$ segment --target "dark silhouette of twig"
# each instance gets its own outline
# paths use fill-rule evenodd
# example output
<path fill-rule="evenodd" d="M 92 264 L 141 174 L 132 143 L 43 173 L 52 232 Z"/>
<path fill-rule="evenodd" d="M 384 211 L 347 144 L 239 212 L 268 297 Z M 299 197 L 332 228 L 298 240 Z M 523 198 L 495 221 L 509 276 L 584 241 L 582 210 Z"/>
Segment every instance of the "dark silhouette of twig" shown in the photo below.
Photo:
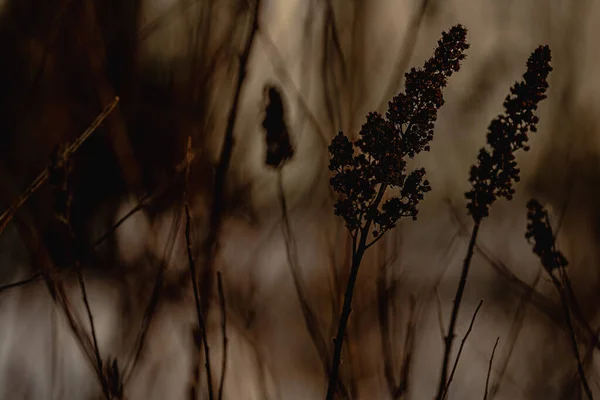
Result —
<path fill-rule="evenodd" d="M 43 276 L 41 272 L 37 272 L 25 279 L 15 282 L 3 285 L 0 286 L 0 293 L 7 290 L 17 287 L 21 287 L 36 281 Z"/>
<path fill-rule="evenodd" d="M 145 207 L 146 207 L 146 202 L 150 197 L 149 193 L 141 196 L 139 200 L 137 205 L 130 210 L 122 217 L 106 232 L 93 242 L 93 246 L 96 247 L 103 243 L 106 240 L 117 231 L 118 228 L 131 217 Z"/>
<path fill-rule="evenodd" d="M 323 365 L 329 377 L 329 365 L 328 348 L 324 338 L 319 329 L 318 319 L 310 307 L 309 302 L 299 275 L 298 259 L 296 245 L 290 223 L 287 208 L 287 204 L 282 179 L 282 170 L 278 169 L 278 194 L 282 213 L 283 231 L 287 259 L 296 292 L 300 305 L 306 328 L 316 348 Z"/>
<path fill-rule="evenodd" d="M 185 203 L 186 225 L 185 234 L 188 259 L 193 290 L 200 333 L 204 348 L 205 358 L 205 365 L 208 389 L 208 395 L 210 400 L 214 400 L 214 394 L 212 384 L 212 376 L 210 362 L 210 352 L 208 344 L 206 329 L 204 318 L 202 313 L 200 296 L 198 286 L 196 279 L 196 270 L 191 243 L 191 217 L 189 205 Z"/>
<path fill-rule="evenodd" d="M 222 346 L 223 347 L 222 354 L 221 374 L 218 392 L 218 400 L 222 400 L 224 391 L 224 385 L 227 366 L 228 345 L 227 328 L 227 315 L 226 300 L 225 298 L 222 280 L 222 275 L 219 270 L 217 273 L 217 280 L 219 299 L 220 306 L 221 310 Z"/>
<path fill-rule="evenodd" d="M 193 331 L 193 336 L 198 349 L 202 345 L 204 350 L 205 360 L 205 367 L 207 379 L 208 392 L 209 400 L 214 400 L 214 396 L 211 367 L 210 362 L 210 350 L 208 344 L 206 325 L 203 313 L 197 278 L 198 277 L 192 248 L 191 231 L 191 227 L 192 219 L 189 205 L 187 201 L 189 190 L 189 184 L 191 173 L 191 164 L 195 156 L 192 145 L 192 137 L 188 136 L 186 154 L 183 163 L 183 167 L 185 183 L 183 196 L 185 200 L 184 208 L 186 220 L 185 229 L 185 237 L 190 277 L 192 285 L 197 316 L 199 332 Z M 199 382 L 199 373 L 197 365 L 194 370 L 194 377 L 191 389 L 191 398 L 197 398 L 197 385 Z"/>
<path fill-rule="evenodd" d="M 483 400 L 487 400 L 488 395 L 488 391 L 489 379 L 490 378 L 493 361 L 495 351 L 499 341 L 499 337 L 496 338 L 495 344 L 492 351 L 489 363 L 486 379 L 485 390 Z"/>
<path fill-rule="evenodd" d="M 164 283 L 164 276 L 172 255 L 175 243 L 179 234 L 182 214 L 181 207 L 178 207 L 166 242 L 165 247 L 158 270 L 155 277 L 151 294 L 143 315 L 139 334 L 133 347 L 133 353 L 130 360 L 126 365 L 123 373 L 125 385 L 133 375 L 133 373 L 140 360 L 146 343 L 146 339 L 155 315 L 162 294 Z"/>
<path fill-rule="evenodd" d="M 458 352 L 455 359 L 451 372 L 449 376 L 448 381 L 443 394 L 442 399 L 446 398 L 455 373 L 465 344 L 472 330 L 475 320 L 480 309 L 483 303 L 483 300 L 480 301 L 474 312 L 469 326 L 464 336 L 461 341 Z"/>
<path fill-rule="evenodd" d="M 414 340 L 414 333 L 416 325 L 415 310 L 416 306 L 414 297 L 411 295 L 409 301 L 409 314 L 406 326 L 405 338 L 400 376 L 400 381 L 396 383 L 396 373 L 394 370 L 394 353 L 390 336 L 390 327 L 389 316 L 390 312 L 389 305 L 393 300 L 388 289 L 388 282 L 386 271 L 388 262 L 386 261 L 380 266 L 377 281 L 377 289 L 378 319 L 381 338 L 381 348 L 384 367 L 384 373 L 390 396 L 393 399 L 397 399 L 403 396 L 407 391 L 413 352 Z M 381 246 L 382 254 L 385 255 L 385 246 Z"/>
<path fill-rule="evenodd" d="M 491 387 L 488 394 L 493 399 L 500 387 L 503 379 L 506 372 L 519 336 L 524 325 L 525 318 L 527 309 L 531 303 L 532 298 L 536 287 L 540 280 L 542 275 L 540 270 L 531 286 L 531 290 L 527 291 L 520 296 L 518 305 L 509 331 L 508 338 L 504 346 L 507 349 L 504 351 L 505 355 L 502 359 L 496 373 L 497 377 Z"/>
<path fill-rule="evenodd" d="M 392 394 L 392 398 L 395 399 L 401 398 L 408 390 L 408 385 L 412 363 L 412 360 L 414 352 L 416 327 L 416 320 L 417 320 L 415 308 L 416 308 L 416 300 L 411 294 L 409 304 L 410 304 L 409 317 L 406 329 L 404 348 L 404 356 L 401 368 L 401 379 L 396 389 Z"/>
<path fill-rule="evenodd" d="M 445 336 L 445 329 L 443 320 L 442 305 L 438 289 L 435 286 L 434 290 L 434 294 L 436 303 L 436 307 L 438 319 L 438 325 L 439 327 L 442 340 L 442 342 Z"/>
<path fill-rule="evenodd" d="M 580 378 L 583 387 L 587 397 L 589 400 L 593 400 L 592 392 L 586 377 L 583 365 L 579 351 L 572 320 L 571 317 L 571 311 L 569 305 L 569 299 L 564 287 L 564 283 L 563 284 L 553 275 L 551 275 L 552 282 L 556 287 L 560 295 L 566 324 L 568 328 L 570 342 L 577 364 L 577 368 Z M 564 282 L 563 274 L 564 274 L 564 267 L 560 267 L 561 280 Z"/>
<path fill-rule="evenodd" d="M 439 400 L 443 400 L 444 394 L 447 390 L 448 383 L 446 378 L 448 367 L 449 367 L 452 345 L 454 338 L 455 327 L 458 319 L 458 315 L 466 284 L 471 262 L 474 252 L 477 236 L 480 226 L 480 222 L 476 222 L 472 232 L 468 247 L 467 254 L 463 262 L 463 266 L 456 294 L 453 303 L 452 311 L 448 328 L 448 332 L 444 339 L 444 357 L 442 363 L 442 369 L 440 381 L 440 385 L 436 399 Z"/>
<path fill-rule="evenodd" d="M 527 204 L 528 212 L 527 216 L 528 220 L 527 231 L 525 236 L 529 241 L 533 243 L 533 252 L 539 257 L 542 264 L 552 281 L 560 296 L 564 314 L 565 322 L 568 328 L 569 337 L 581 382 L 587 397 L 589 400 L 593 399 L 592 392 L 587 380 L 579 352 L 577 340 L 571 316 L 571 312 L 569 304 L 569 296 L 566 289 L 565 267 L 569 264 L 564 255 L 556 248 L 556 239 L 551 226 L 547 212 L 538 201 L 532 199 Z M 553 273 L 558 270 L 559 278 Z"/>
<path fill-rule="evenodd" d="M 76 235 L 71 222 L 71 214 L 72 194 L 69 179 L 72 165 L 67 157 L 74 146 L 70 146 L 65 151 L 61 152 L 57 147 L 51 155 L 51 162 L 47 170 L 48 181 L 52 187 L 52 192 L 54 203 L 53 207 L 57 220 L 65 227 L 68 232 L 68 237 L 69 251 L 74 255 L 75 272 L 81 292 L 84 305 L 90 327 L 93 349 L 98 376 L 102 389 L 104 395 L 107 400 L 112 400 L 114 393 L 112 393 L 104 372 L 103 361 L 100 352 L 93 315 L 89 301 L 86 286 L 80 261 L 80 256 L 82 247 Z M 75 143 L 82 143 L 86 139 L 80 137 Z M 116 105 L 118 98 L 112 103 Z"/>
<path fill-rule="evenodd" d="M 261 0 L 256 0 L 252 15 L 251 26 L 247 39 L 239 60 L 238 75 L 232 103 L 228 116 L 226 128 L 219 158 L 215 171 L 212 195 L 208 235 L 203 247 L 205 258 L 204 267 L 202 271 L 200 281 L 202 286 L 203 300 L 202 309 L 205 313 L 208 308 L 208 303 L 212 289 L 213 275 L 213 266 L 217 250 L 217 244 L 220 233 L 225 202 L 225 184 L 232 157 L 234 144 L 234 130 L 237 117 L 239 102 L 247 73 L 248 64 L 255 37 L 259 27 L 259 15 Z"/>
<path fill-rule="evenodd" d="M 81 291 L 84 304 L 90 326 L 92 341 L 98 370 L 102 372 L 100 381 L 101 381 L 103 391 L 107 399 L 108 400 L 112 400 L 112 394 L 105 376 L 104 375 L 104 371 L 103 362 L 100 353 L 94 322 L 93 316 L 87 294 L 85 283 L 79 262 L 80 261 L 76 260 L 77 277 Z"/>
<path fill-rule="evenodd" d="M 377 282 L 377 287 L 378 319 L 379 325 L 382 357 L 384 366 L 384 373 L 389 393 L 392 395 L 397 391 L 397 384 L 395 380 L 395 375 L 393 363 L 393 353 L 389 330 L 389 302 L 390 300 L 387 293 L 387 279 L 385 267 L 383 265 L 379 270 Z"/>
<path fill-rule="evenodd" d="M 0 215 L 0 234 L 3 232 L 7 225 L 12 219 L 14 215 L 18 210 L 29 198 L 49 177 L 49 170 L 48 168 L 43 171 L 15 201 L 9 208 Z M 67 147 L 61 157 L 67 161 L 79 148 L 96 130 L 115 108 L 119 101 L 119 97 L 115 97 L 113 102 L 106 107 L 96 118 L 92 123 L 72 144 Z"/>

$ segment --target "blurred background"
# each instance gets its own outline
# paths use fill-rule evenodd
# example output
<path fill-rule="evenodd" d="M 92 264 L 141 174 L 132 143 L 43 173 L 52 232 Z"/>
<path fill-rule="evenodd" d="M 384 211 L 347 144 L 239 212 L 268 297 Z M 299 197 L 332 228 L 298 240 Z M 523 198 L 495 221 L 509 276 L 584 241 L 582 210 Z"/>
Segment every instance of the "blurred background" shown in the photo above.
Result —
<path fill-rule="evenodd" d="M 430 58 L 442 32 L 459 23 L 465 26 L 470 47 L 459 71 L 449 79 L 430 152 L 417 156 L 413 165 L 425 167 L 432 189 L 420 207 L 419 220 L 403 222 L 368 252 L 361 268 L 342 366 L 342 382 L 350 399 L 433 398 L 443 355 L 443 339 L 472 225 L 465 209 L 469 166 L 475 163 L 490 121 L 499 113 L 511 85 L 522 78 L 530 52 L 547 43 L 553 54 L 548 96 L 539 109 L 540 125 L 531 139 L 531 152 L 518 155 L 523 177 L 513 201 L 498 201 L 482 228 L 457 328 L 456 348 L 466 333 L 480 299 L 484 301 L 461 355 L 448 399 L 483 399 L 488 364 L 496 337 L 500 337 L 491 370 L 489 399 L 576 399 L 582 396 L 559 297 L 525 239 L 526 202 L 534 196 L 549 209 L 560 247 L 570 262 L 568 269 L 580 309 L 576 317 L 576 333 L 590 387 L 599 394 L 597 367 L 600 234 L 600 126 L 600 51 L 600 2 L 589 0 L 260 0 L 46 0 L 1 0 L 0 7 L 0 204 L 6 209 L 49 164 L 54 147 L 73 142 L 116 95 L 121 99 L 115 110 L 72 158 L 72 228 L 81 248 L 79 254 L 101 355 L 106 364 L 117 360 L 126 399 L 208 399 L 203 357 L 195 334 L 196 316 L 186 250 L 184 201 L 190 202 L 193 218 L 193 252 L 197 261 L 215 389 L 220 381 L 223 353 L 222 310 L 226 310 L 227 359 L 224 386 L 225 399 L 317 399 L 325 396 L 324 360 L 331 345 L 350 264 L 350 241 L 341 219 L 333 215 L 334 194 L 329 190 L 328 144 L 339 130 L 355 138 L 369 111 L 385 112 L 389 100 L 403 89 L 404 73 Z M 70 254 L 68 234 L 54 216 L 51 186 L 45 184 L 26 202 L 0 236 L 0 283 L 7 284 L 34 276 L 32 282 L 0 291 L 0 399 L 102 399 L 101 386 L 65 314 L 66 305 L 52 297 L 39 271 L 52 271 L 85 335 L 91 331 Z M 295 157 L 278 172 L 265 166 L 265 85 L 280 88 Z M 290 243 L 284 239 L 278 179 L 281 173 L 296 263 L 289 263 Z M 188 136 L 195 154 L 187 182 L 184 172 Z M 302 306 L 315 316 L 307 329 Z M 217 290 L 216 271 L 222 273 L 223 291 Z"/>

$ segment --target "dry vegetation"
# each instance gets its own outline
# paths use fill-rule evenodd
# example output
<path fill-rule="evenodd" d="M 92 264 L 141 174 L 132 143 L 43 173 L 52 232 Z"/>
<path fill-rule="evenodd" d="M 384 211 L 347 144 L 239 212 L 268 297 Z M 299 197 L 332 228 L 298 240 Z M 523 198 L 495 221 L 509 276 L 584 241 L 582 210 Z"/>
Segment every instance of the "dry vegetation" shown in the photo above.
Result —
<path fill-rule="evenodd" d="M 597 177 L 599 147 L 596 42 L 600 6 L 589 0 L 542 1 L 410 0 L 5 0 L 0 2 L 0 203 L 6 212 L 0 216 L 0 333 L 0 398 L 21 399 L 458 399 L 591 399 L 600 393 L 595 355 L 600 343 L 597 305 L 600 291 Z"/>

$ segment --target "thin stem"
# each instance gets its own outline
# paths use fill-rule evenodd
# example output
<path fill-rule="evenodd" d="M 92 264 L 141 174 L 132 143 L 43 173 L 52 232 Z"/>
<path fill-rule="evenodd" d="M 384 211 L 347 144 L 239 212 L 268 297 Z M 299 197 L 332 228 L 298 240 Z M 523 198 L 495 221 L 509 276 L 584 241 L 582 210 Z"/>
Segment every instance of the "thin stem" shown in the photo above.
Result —
<path fill-rule="evenodd" d="M 217 276 L 218 292 L 222 318 L 221 317 L 222 339 L 222 343 L 223 349 L 221 370 L 221 374 L 218 393 L 218 400 L 222 400 L 223 396 L 225 376 L 226 375 L 227 359 L 228 342 L 227 333 L 227 322 L 226 303 L 223 286 L 222 279 L 222 275 L 220 271 L 218 271 Z"/>
<path fill-rule="evenodd" d="M 78 260 L 76 261 L 77 277 L 82 294 L 83 300 L 90 325 L 95 357 L 96 357 L 96 362 L 100 377 L 103 392 L 107 400 L 111 400 L 112 398 L 107 381 L 103 373 L 103 364 L 99 348 L 94 322 L 93 316 L 87 294 L 85 283 L 79 262 Z"/>
<path fill-rule="evenodd" d="M 343 305 L 336 336 L 334 340 L 334 351 L 328 385 L 326 399 L 333 400 L 336 391 L 344 337 L 346 332 L 348 321 L 352 310 L 351 306 L 360 265 L 366 249 L 367 236 L 373 219 L 368 219 L 365 226 L 360 232 L 360 238 L 355 251 L 353 253 L 351 270 L 346 287 Z M 382 184 L 372 207 L 374 209 L 378 207 L 388 185 Z"/>
<path fill-rule="evenodd" d="M 441 373 L 436 400 L 442 400 L 447 383 L 447 377 L 453 343 L 455 336 L 455 329 L 459 311 L 467 280 L 471 262 L 474 252 L 474 250 L 481 221 L 477 220 L 475 223 L 470 240 L 461 275 L 454 301 L 447 336 L 445 337 L 444 344 L 445 345 Z"/>
<path fill-rule="evenodd" d="M 259 15 L 261 0 L 256 0 L 252 15 L 250 31 L 239 60 L 238 73 L 233 100 L 228 114 L 226 127 L 218 162 L 215 168 L 211 205 L 212 209 L 209 218 L 209 224 L 208 235 L 204 245 L 205 260 L 201 278 L 202 290 L 205 294 L 202 309 L 206 311 L 208 307 L 208 302 L 213 283 L 213 267 L 216 256 L 221 228 L 224 209 L 225 185 L 233 154 L 233 150 L 235 142 L 234 131 L 238 113 L 239 105 L 248 69 L 248 65 L 256 34 L 259 28 Z"/>
<path fill-rule="evenodd" d="M 577 364 L 577 368 L 584 391 L 588 400 L 593 400 L 593 397 L 591 389 L 587 381 L 584 370 L 582 361 L 580 356 L 576 337 L 571 317 L 568 297 L 562 284 L 553 274 L 549 274 L 560 295 L 561 301 L 563 307 L 565 322 L 568 328 L 569 336 L 574 356 Z M 562 268 L 560 268 L 561 276 L 565 273 Z"/>
<path fill-rule="evenodd" d="M 459 362 L 463 349 L 468 337 L 473 329 L 474 322 L 481 307 L 483 303 L 481 299 L 473 315 L 469 326 L 462 340 L 452 369 L 444 392 L 443 399 L 447 396 L 448 392 Z"/>
<path fill-rule="evenodd" d="M 22 280 L 0 286 L 0 292 L 11 289 L 17 287 L 24 286 L 37 280 L 42 277 L 42 273 L 41 272 L 37 272 L 35 273 L 29 277 Z"/>
<path fill-rule="evenodd" d="M 29 186 L 16 200 L 7 210 L 0 215 L 0 234 L 2 233 L 17 211 L 29 198 L 49 177 L 49 168 L 46 168 Z M 62 156 L 64 160 L 66 160 L 79 149 L 79 148 L 91 135 L 110 114 L 114 109 L 119 101 L 119 97 L 115 97 L 114 101 L 103 110 L 92 123 L 76 140 L 73 144 L 68 147 Z"/>
<path fill-rule="evenodd" d="M 188 204 L 185 204 L 186 222 L 186 227 L 185 232 L 187 252 L 191 278 L 193 289 L 198 321 L 204 349 L 205 357 L 205 362 L 209 399 L 214 400 L 214 394 L 212 384 L 212 377 L 210 363 L 210 356 L 205 323 L 202 313 L 200 297 L 196 277 L 196 269 L 192 251 L 190 234 L 191 228 L 191 216 Z"/>
<path fill-rule="evenodd" d="M 328 377 L 331 373 L 329 354 L 326 341 L 319 328 L 318 320 L 315 314 L 309 305 L 308 297 L 305 292 L 299 272 L 298 259 L 296 244 L 289 218 L 287 203 L 283 186 L 283 173 L 281 167 L 278 171 L 278 193 L 282 212 L 283 232 L 286 254 L 295 289 L 297 294 L 306 328 L 317 351 Z M 341 387 L 342 391 L 346 394 L 346 387 Z"/>
<path fill-rule="evenodd" d="M 490 378 L 493 361 L 495 351 L 499 341 L 499 337 L 497 337 L 490 359 L 487 373 L 486 380 L 485 391 L 483 400 L 487 400 L 488 394 L 489 378 Z"/>

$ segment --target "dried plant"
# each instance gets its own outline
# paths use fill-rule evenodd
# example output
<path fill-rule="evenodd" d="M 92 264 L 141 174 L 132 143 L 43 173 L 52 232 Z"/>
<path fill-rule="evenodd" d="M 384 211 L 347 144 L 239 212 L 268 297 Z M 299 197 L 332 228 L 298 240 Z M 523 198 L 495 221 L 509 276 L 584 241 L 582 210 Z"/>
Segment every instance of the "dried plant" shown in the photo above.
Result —
<path fill-rule="evenodd" d="M 327 399 L 332 400 L 336 392 L 344 336 L 350 315 L 353 295 L 360 264 L 366 250 L 373 245 L 403 217 L 417 218 L 419 203 L 431 188 L 425 177 L 425 172 L 423 168 L 406 173 L 407 157 L 412 158 L 422 151 L 429 151 L 438 110 L 444 103 L 442 92 L 450 76 L 460 68 L 460 61 L 465 58 L 464 52 L 469 46 L 466 42 L 466 29 L 460 24 L 443 33 L 434 54 L 421 69 L 412 68 L 405 76 L 405 93 L 397 94 L 390 103 L 385 117 L 376 112 L 369 113 L 356 141 L 352 142 L 341 132 L 333 139 L 329 149 L 331 156 L 329 168 L 334 174 L 329 183 L 340 197 L 335 204 L 335 214 L 343 218 L 352 239 L 352 265 L 345 292 L 344 300 L 335 339 L 331 371 L 328 384 Z M 382 202 L 388 188 L 399 189 L 399 195 Z"/>
<path fill-rule="evenodd" d="M 567 279 L 565 267 L 568 265 L 568 261 L 561 251 L 556 248 L 556 240 L 549 219 L 548 213 L 537 200 L 533 199 L 527 203 L 527 217 L 528 221 L 527 230 L 525 236 L 530 243 L 533 243 L 533 251 L 540 259 L 542 265 L 550 277 L 553 284 L 559 293 L 564 314 L 565 322 L 567 326 L 574 356 L 577 364 L 577 369 L 586 397 L 591 400 L 593 398 L 591 389 L 586 378 L 579 350 L 571 316 L 568 291 L 565 283 Z"/>
<path fill-rule="evenodd" d="M 528 132 L 535 132 L 539 118 L 534 114 L 540 101 L 546 98 L 545 92 L 548 87 L 547 78 L 552 69 L 550 65 L 551 53 L 548 46 L 540 46 L 532 53 L 527 62 L 527 69 L 521 82 L 517 82 L 511 89 L 504 102 L 504 113 L 495 118 L 488 127 L 487 140 L 489 148 L 481 148 L 478 158 L 478 164 L 471 167 L 469 179 L 473 188 L 465 195 L 468 200 L 467 208 L 475 223 L 464 262 L 459 283 L 454 301 L 447 334 L 444 340 L 444 355 L 436 399 L 441 400 L 448 389 L 447 375 L 457 319 L 481 222 L 489 213 L 490 206 L 499 198 L 504 197 L 510 201 L 515 193 L 513 184 L 520 181 L 520 172 L 515 159 L 515 152 L 521 150 L 528 151 Z"/>

